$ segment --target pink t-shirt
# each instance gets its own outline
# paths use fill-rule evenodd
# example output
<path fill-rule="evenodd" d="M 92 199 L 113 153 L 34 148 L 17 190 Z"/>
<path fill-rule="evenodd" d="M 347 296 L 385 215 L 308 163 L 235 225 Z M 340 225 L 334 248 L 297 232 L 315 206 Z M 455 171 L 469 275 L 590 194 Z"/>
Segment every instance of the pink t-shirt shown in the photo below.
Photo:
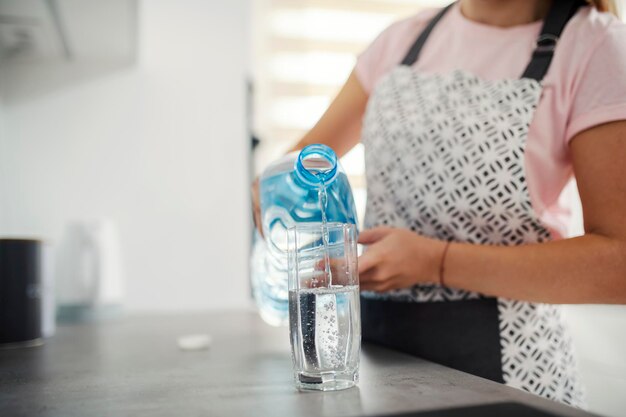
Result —
<path fill-rule="evenodd" d="M 556 239 L 565 235 L 571 211 L 559 201 L 559 195 L 573 175 L 568 143 L 577 134 L 584 130 L 603 123 L 626 119 L 626 26 L 613 16 L 585 6 L 569 22 L 560 39 L 550 68 L 543 81 L 544 89 L 530 128 L 525 152 L 528 188 L 534 210 Z M 519 78 L 529 62 L 543 22 L 539 22 L 507 28 L 500 28 L 471 21 L 463 16 L 458 3 L 445 15 L 432 32 L 414 66 L 415 70 L 425 73 L 443 73 L 461 69 L 485 79 Z M 371 93 L 380 79 L 401 62 L 411 45 L 438 10 L 428 10 L 389 26 L 359 57 L 355 69 L 358 78 L 367 92 Z"/>

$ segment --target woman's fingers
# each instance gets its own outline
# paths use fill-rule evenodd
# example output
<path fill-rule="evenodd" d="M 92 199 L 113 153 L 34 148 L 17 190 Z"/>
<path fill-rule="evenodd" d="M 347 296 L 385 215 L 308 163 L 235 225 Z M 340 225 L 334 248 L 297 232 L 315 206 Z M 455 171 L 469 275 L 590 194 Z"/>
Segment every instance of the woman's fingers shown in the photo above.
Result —
<path fill-rule="evenodd" d="M 261 221 L 260 209 L 255 209 L 253 214 L 254 216 L 254 222 L 257 229 L 261 236 L 263 236 L 263 233 Z"/>
<path fill-rule="evenodd" d="M 361 284 L 360 285 L 360 290 L 363 291 L 377 292 L 381 292 L 382 291 L 378 290 L 379 285 L 378 284 L 370 283 L 363 283 Z"/>
<path fill-rule="evenodd" d="M 379 227 L 371 229 L 362 231 L 359 236 L 358 242 L 365 245 L 372 244 L 380 240 L 390 233 L 394 229 L 387 227 Z"/>
<path fill-rule="evenodd" d="M 255 225 L 262 237 L 263 235 L 262 225 L 261 218 L 260 200 L 259 191 L 259 182 L 258 177 L 252 185 L 251 192 L 252 200 L 253 218 Z"/>
<path fill-rule="evenodd" d="M 376 282 L 378 281 L 366 282 L 362 282 L 360 286 L 361 291 L 386 292 L 393 289 L 393 281 L 389 280 L 385 281 Z"/>
<path fill-rule="evenodd" d="M 359 280 L 361 284 L 380 284 L 388 281 L 388 277 L 379 267 L 375 267 L 364 273 L 359 275 Z"/>
<path fill-rule="evenodd" d="M 368 247 L 366 251 L 359 257 L 358 262 L 358 268 L 359 274 L 363 274 L 379 265 L 381 262 L 382 258 L 376 245 Z"/>
<path fill-rule="evenodd" d="M 359 243 L 363 244 L 370 245 L 358 259 L 358 270 L 360 275 L 364 274 L 379 265 L 382 259 L 379 252 L 380 252 L 378 245 L 375 244 L 389 234 L 392 229 L 383 227 L 362 231 L 359 237 Z"/>
<path fill-rule="evenodd" d="M 348 285 L 352 279 L 350 275 L 353 271 L 344 259 L 335 259 L 331 258 L 329 261 L 329 265 L 330 271 L 334 285 Z M 325 271 L 326 267 L 326 262 L 323 258 L 315 263 L 314 268 L 317 271 Z"/>
<path fill-rule="evenodd" d="M 364 291 L 385 292 L 394 288 L 394 277 L 388 267 L 386 267 L 382 261 L 382 257 L 378 253 L 378 247 L 374 245 L 359 258 L 359 273 L 360 289 Z"/>
<path fill-rule="evenodd" d="M 369 270 L 369 271 L 363 273 L 359 273 L 359 282 L 361 286 L 362 286 L 369 283 L 374 281 L 373 278 L 373 270 Z"/>

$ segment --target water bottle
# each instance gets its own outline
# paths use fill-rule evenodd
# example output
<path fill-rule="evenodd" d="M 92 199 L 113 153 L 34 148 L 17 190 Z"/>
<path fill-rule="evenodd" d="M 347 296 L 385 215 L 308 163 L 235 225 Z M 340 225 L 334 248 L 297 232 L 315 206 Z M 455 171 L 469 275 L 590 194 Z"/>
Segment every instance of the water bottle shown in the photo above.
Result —
<path fill-rule="evenodd" d="M 300 153 L 294 152 L 283 157 L 268 167 L 260 178 L 260 196 L 263 237 L 256 233 L 252 257 L 252 281 L 253 293 L 262 318 L 271 325 L 279 326 L 288 324 L 288 279 L 287 230 L 298 223 L 320 223 L 324 221 L 357 224 L 357 216 L 352 192 L 346 175 L 339 163 L 333 150 L 325 145 L 317 144 L 305 147 Z"/>

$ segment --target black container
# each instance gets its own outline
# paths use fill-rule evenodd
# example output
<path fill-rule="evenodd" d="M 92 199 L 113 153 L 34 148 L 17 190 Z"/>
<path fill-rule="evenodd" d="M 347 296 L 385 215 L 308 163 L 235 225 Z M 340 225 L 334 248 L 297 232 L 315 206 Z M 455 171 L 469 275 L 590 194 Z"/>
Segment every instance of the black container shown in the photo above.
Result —
<path fill-rule="evenodd" d="M 41 263 L 42 243 L 36 240 L 18 239 L 0 239 L 0 347 L 14 347 L 38 345 L 42 343 L 41 303 Z"/>

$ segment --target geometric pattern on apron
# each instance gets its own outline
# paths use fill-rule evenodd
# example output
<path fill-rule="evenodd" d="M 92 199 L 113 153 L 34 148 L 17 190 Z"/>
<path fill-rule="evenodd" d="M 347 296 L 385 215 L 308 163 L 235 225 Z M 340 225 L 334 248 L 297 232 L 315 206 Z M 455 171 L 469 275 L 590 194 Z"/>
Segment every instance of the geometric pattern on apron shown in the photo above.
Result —
<path fill-rule="evenodd" d="M 406 66 L 399 66 L 381 79 L 370 97 L 363 124 L 362 141 L 364 145 L 367 186 L 366 228 L 386 225 L 409 229 L 428 237 L 450 241 L 509 246 L 550 241 L 550 234 L 533 211 L 526 183 L 524 152 L 528 129 L 542 90 L 541 84 L 533 79 L 482 80 L 464 71 L 438 75 L 421 74 Z M 504 299 L 498 299 L 503 378 L 507 384 L 542 396 L 576 406 L 583 406 L 583 399 L 570 339 L 565 329 L 557 306 Z M 407 302 L 449 302 L 483 297 L 479 294 L 435 285 L 417 285 L 411 288 L 391 291 L 383 294 L 362 293 L 366 297 Z"/>

